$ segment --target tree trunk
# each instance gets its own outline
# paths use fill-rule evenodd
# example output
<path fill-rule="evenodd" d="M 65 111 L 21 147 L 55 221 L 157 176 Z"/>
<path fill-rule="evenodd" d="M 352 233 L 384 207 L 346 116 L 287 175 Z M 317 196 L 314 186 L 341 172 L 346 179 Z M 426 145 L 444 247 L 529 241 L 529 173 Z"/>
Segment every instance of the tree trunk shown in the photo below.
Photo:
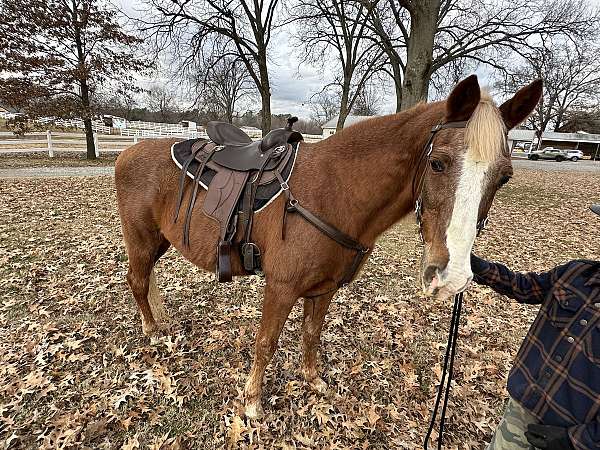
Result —
<path fill-rule="evenodd" d="M 263 51 L 259 52 L 259 69 L 261 85 L 260 89 L 262 108 L 261 126 L 263 137 L 271 130 L 271 110 L 270 99 L 271 97 L 269 76 L 267 66 L 266 47 Z"/>
<path fill-rule="evenodd" d="M 96 155 L 91 116 L 91 108 L 89 94 L 89 90 L 87 82 L 89 73 L 86 66 L 86 57 L 84 52 L 80 26 L 78 18 L 78 4 L 73 0 L 72 7 L 73 16 L 72 19 L 75 44 L 76 44 L 78 62 L 80 74 L 79 82 L 80 88 L 82 112 L 84 123 L 86 139 L 86 158 L 90 160 L 96 159 Z"/>
<path fill-rule="evenodd" d="M 262 113 L 261 120 L 261 129 L 264 137 L 271 129 L 271 112 L 270 99 L 271 93 L 270 95 L 270 90 L 267 86 L 266 90 L 262 89 L 261 90 Z"/>
<path fill-rule="evenodd" d="M 558 108 L 558 112 L 555 120 L 555 124 L 554 131 L 558 131 L 562 124 L 563 118 L 567 108 L 565 107 L 566 95 Z"/>
<path fill-rule="evenodd" d="M 86 140 L 86 159 L 91 160 L 96 159 L 95 145 L 91 118 L 88 117 L 84 119 L 85 134 Z"/>
<path fill-rule="evenodd" d="M 342 93 L 339 112 L 338 119 L 336 126 L 336 131 L 340 131 L 344 127 L 345 121 L 349 113 L 348 105 L 349 97 L 350 86 L 349 81 L 345 80 L 342 87 Z"/>
<path fill-rule="evenodd" d="M 397 55 L 390 58 L 390 64 L 392 68 L 394 77 L 394 83 L 396 98 L 396 112 L 400 112 L 402 108 L 402 71 L 398 59 Z"/>
<path fill-rule="evenodd" d="M 437 29 L 437 22 L 440 6 L 440 0 L 424 0 L 415 3 L 410 12 L 411 17 L 410 34 L 408 45 L 406 66 L 402 91 L 402 110 L 406 110 L 421 101 L 427 101 L 429 82 L 432 68 L 434 39 Z"/>
<path fill-rule="evenodd" d="M 96 159 L 96 152 L 93 133 L 90 101 L 89 96 L 89 90 L 85 79 L 80 81 L 81 96 L 81 100 L 83 112 L 83 117 L 86 139 L 86 159 L 91 160 Z"/>

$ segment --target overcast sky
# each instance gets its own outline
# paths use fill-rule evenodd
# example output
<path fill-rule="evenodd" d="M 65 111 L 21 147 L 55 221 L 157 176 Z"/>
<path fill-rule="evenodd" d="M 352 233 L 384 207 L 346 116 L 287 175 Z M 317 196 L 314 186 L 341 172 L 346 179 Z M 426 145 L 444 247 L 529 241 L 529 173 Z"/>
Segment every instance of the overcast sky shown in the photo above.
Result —
<path fill-rule="evenodd" d="M 272 103 L 272 113 L 289 113 L 306 118 L 310 117 L 311 113 L 309 102 L 311 95 L 321 90 L 323 86 L 332 80 L 332 73 L 328 70 L 323 70 L 301 63 L 293 56 L 299 53 L 290 45 L 288 33 L 281 31 L 275 37 L 270 48 L 271 54 L 271 62 L 269 66 L 269 73 L 271 81 Z M 138 16 L 143 4 L 140 0 L 113 0 L 117 6 L 131 17 Z M 393 89 L 391 85 L 386 86 L 382 85 L 381 88 L 384 93 L 382 113 L 389 113 L 394 112 L 395 104 Z M 486 86 L 490 81 L 489 77 L 490 71 L 484 66 L 480 66 L 475 72 L 479 76 L 481 85 Z M 172 78 L 164 74 L 155 79 L 145 79 L 141 82 L 147 85 L 154 83 L 173 83 Z M 261 99 L 257 96 L 256 100 L 248 105 L 248 109 L 258 110 Z M 189 101 L 194 95 L 186 96 L 185 92 L 181 94 L 183 102 Z M 600 6 L 600 0 L 589 0 L 591 4 Z"/>

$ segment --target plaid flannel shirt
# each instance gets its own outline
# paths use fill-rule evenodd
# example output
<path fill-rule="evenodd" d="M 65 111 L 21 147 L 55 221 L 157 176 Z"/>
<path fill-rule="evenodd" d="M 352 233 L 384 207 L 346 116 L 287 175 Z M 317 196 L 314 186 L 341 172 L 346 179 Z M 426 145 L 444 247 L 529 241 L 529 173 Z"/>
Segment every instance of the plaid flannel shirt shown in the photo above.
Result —
<path fill-rule="evenodd" d="M 522 303 L 541 304 L 540 310 L 522 344 L 508 378 L 508 391 L 513 398 L 536 417 L 542 424 L 566 427 L 573 445 L 577 450 L 600 449 L 600 261 L 575 260 L 543 273 L 514 273 L 501 264 L 488 262 L 473 255 L 472 260 L 474 280 Z"/>

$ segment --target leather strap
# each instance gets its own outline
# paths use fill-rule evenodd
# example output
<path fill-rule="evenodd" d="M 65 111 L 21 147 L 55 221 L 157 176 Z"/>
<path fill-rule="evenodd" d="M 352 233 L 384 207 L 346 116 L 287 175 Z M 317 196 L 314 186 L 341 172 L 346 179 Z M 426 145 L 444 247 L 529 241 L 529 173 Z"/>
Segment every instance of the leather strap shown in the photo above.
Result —
<path fill-rule="evenodd" d="M 194 176 L 194 188 L 188 204 L 184 226 L 184 230 L 183 243 L 185 247 L 189 247 L 189 232 L 191 221 L 192 212 L 194 207 L 197 196 L 198 190 L 200 183 L 200 178 L 205 168 L 207 163 L 211 158 L 215 152 L 218 146 L 214 146 L 206 156 L 202 162 L 199 166 Z M 184 177 L 186 172 L 183 172 Z"/>
<path fill-rule="evenodd" d="M 216 275 L 218 282 L 228 282 L 232 281 L 231 249 L 232 245 L 230 241 L 226 241 L 220 240 L 217 245 L 217 254 Z"/>
<path fill-rule="evenodd" d="M 210 141 L 207 141 L 198 148 L 192 151 L 190 155 L 184 162 L 182 166 L 182 171 L 180 176 L 179 185 L 178 198 L 176 206 L 176 210 L 173 222 L 176 223 L 178 218 L 179 213 L 183 199 L 184 189 L 185 183 L 187 176 L 187 170 L 192 162 L 193 162 L 196 156 Z"/>
<path fill-rule="evenodd" d="M 465 128 L 468 122 L 469 121 L 455 121 L 453 122 L 449 122 L 438 124 L 431 129 L 427 142 L 424 146 L 424 150 L 421 154 L 413 180 L 413 184 L 412 188 L 413 192 L 413 198 L 416 198 L 416 193 L 420 197 L 425 175 L 427 168 L 419 175 L 421 168 L 423 162 L 428 160 L 431 155 L 433 147 L 433 140 L 438 132 L 444 129 L 453 128 Z M 418 180 L 417 184 L 414 183 Z"/>
<path fill-rule="evenodd" d="M 293 213 L 297 213 L 321 232 L 344 247 L 353 250 L 357 252 L 351 265 L 337 284 L 338 287 L 343 287 L 352 281 L 360 265 L 370 250 L 370 249 L 330 224 L 321 219 L 305 208 L 300 203 L 293 195 L 280 173 L 277 170 L 275 173 L 287 197 L 284 214 L 284 221 L 281 227 L 285 227 L 285 214 L 288 212 Z"/>
<path fill-rule="evenodd" d="M 466 121 L 457 121 L 442 123 L 438 124 L 431 129 L 428 139 L 420 156 L 412 183 L 412 195 L 415 200 L 415 214 L 417 223 L 419 227 L 419 234 L 422 242 L 424 242 L 422 231 L 422 218 L 423 204 L 421 198 L 425 177 L 427 170 L 427 164 L 421 173 L 421 167 L 423 163 L 428 161 L 432 153 L 433 147 L 433 141 L 438 131 L 450 128 L 464 128 L 467 126 L 468 120 Z M 483 222 L 482 229 L 487 221 L 487 217 Z M 479 223 L 478 225 L 478 233 L 480 232 Z"/>

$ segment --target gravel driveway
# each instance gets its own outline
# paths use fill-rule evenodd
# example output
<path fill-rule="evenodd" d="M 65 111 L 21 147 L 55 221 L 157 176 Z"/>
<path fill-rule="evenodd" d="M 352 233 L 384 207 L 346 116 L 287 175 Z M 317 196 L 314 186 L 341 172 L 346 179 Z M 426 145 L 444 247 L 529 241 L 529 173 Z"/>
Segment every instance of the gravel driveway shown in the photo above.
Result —
<path fill-rule="evenodd" d="M 585 160 L 574 162 L 569 161 L 559 162 L 548 160 L 543 160 L 533 161 L 525 159 L 513 159 L 512 164 L 515 169 L 524 169 L 548 171 L 558 171 L 581 172 L 600 172 L 600 161 Z"/>

